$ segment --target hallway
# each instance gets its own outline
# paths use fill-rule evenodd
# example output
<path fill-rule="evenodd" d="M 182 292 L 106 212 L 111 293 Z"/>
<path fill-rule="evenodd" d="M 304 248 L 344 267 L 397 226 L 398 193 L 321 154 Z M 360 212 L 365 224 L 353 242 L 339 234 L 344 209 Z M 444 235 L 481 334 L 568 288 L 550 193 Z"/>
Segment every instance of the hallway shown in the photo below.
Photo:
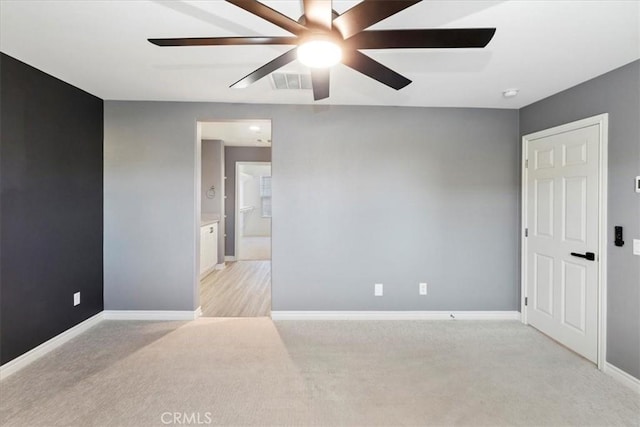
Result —
<path fill-rule="evenodd" d="M 236 262 L 229 262 L 224 270 L 216 270 L 202 279 L 200 289 L 200 299 L 203 317 L 256 317 L 269 316 L 271 307 L 271 261 L 238 261 Z"/>

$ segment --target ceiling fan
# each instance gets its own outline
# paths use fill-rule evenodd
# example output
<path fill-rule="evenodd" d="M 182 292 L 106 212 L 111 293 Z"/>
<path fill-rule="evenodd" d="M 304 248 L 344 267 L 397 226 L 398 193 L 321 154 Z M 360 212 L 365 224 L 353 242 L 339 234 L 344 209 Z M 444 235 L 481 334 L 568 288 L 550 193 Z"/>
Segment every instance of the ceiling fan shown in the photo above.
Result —
<path fill-rule="evenodd" d="M 296 21 L 256 0 L 225 0 L 290 32 L 295 36 L 275 37 L 209 37 L 187 38 L 156 38 L 147 40 L 158 46 L 259 45 L 296 45 L 292 49 L 252 72 L 229 87 L 244 88 L 296 59 L 310 67 L 314 100 L 329 98 L 330 76 L 330 67 L 339 62 L 392 88 L 398 90 L 408 85 L 410 80 L 364 54 L 359 50 L 374 49 L 430 48 L 481 48 L 487 45 L 495 33 L 496 28 L 434 29 L 363 30 L 421 1 L 417 0 L 364 0 L 342 14 L 338 14 L 332 8 L 332 0 L 303 0 L 303 15 Z"/>

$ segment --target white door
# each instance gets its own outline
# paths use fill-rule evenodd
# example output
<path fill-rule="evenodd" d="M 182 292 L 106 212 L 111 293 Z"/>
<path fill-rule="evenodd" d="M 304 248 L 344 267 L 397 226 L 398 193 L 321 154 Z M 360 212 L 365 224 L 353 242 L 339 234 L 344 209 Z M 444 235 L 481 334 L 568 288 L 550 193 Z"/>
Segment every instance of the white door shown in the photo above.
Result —
<path fill-rule="evenodd" d="M 202 274 L 209 269 L 211 246 L 209 240 L 209 226 L 205 226 L 200 228 L 200 274 Z"/>
<path fill-rule="evenodd" d="M 600 125 L 594 124 L 589 126 L 528 140 L 527 155 L 527 220 L 528 236 L 526 240 L 527 317 L 528 323 L 557 341 L 597 364 L 598 351 L 599 209 Z"/>
<path fill-rule="evenodd" d="M 214 268 L 217 262 L 217 224 L 213 224 L 201 227 L 200 238 L 200 274 L 207 273 Z"/>

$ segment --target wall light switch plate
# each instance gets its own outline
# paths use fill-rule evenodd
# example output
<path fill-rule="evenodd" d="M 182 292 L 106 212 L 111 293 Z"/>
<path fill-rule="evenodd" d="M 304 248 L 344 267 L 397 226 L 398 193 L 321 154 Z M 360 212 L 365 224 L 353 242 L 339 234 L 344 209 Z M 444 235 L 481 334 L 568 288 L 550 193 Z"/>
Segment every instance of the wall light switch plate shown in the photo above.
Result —
<path fill-rule="evenodd" d="M 419 286 L 419 294 L 422 295 L 427 295 L 427 283 L 420 283 Z"/>
<path fill-rule="evenodd" d="M 379 283 L 376 283 L 374 286 L 374 296 L 383 296 L 383 284 Z"/>
<path fill-rule="evenodd" d="M 73 305 L 76 306 L 80 304 L 80 292 L 75 292 L 73 296 Z"/>
<path fill-rule="evenodd" d="M 640 256 L 640 239 L 634 239 L 633 242 L 633 254 L 636 255 Z"/>

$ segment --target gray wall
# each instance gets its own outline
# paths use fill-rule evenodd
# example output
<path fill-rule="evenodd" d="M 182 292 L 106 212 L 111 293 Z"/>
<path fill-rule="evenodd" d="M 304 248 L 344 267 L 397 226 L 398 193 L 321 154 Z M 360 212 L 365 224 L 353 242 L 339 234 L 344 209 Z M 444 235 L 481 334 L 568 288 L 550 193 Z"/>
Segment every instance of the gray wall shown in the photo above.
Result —
<path fill-rule="evenodd" d="M 609 362 L 638 378 L 640 374 L 640 257 L 632 255 L 632 239 L 640 239 L 640 195 L 634 192 L 633 179 L 640 171 L 640 62 L 636 61 L 623 67 L 531 105 L 520 110 L 520 130 L 522 135 L 602 113 L 609 113 L 609 138 L 608 213 L 609 227 L 608 262 L 607 358 Z M 613 225 L 624 226 L 625 247 L 617 247 L 613 245 Z"/>
<path fill-rule="evenodd" d="M 201 157 L 202 161 L 201 178 L 201 212 L 220 215 L 221 220 L 218 225 L 218 257 L 217 264 L 224 263 L 224 244 L 225 222 L 223 219 L 225 203 L 224 170 L 224 143 L 220 140 L 202 140 L 201 147 Z M 215 196 L 211 199 L 207 197 L 207 192 L 212 185 L 215 186 Z"/>
<path fill-rule="evenodd" d="M 201 213 L 207 213 L 222 214 L 224 195 L 224 143 L 219 140 L 202 140 L 201 153 L 202 165 L 201 178 L 202 176 L 201 197 Z M 215 197 L 210 200 L 207 196 L 207 191 L 212 185 L 215 186 L 216 192 Z"/>
<path fill-rule="evenodd" d="M 197 151 L 196 120 L 271 118 L 273 125 L 273 217 L 272 289 L 274 310 L 518 310 L 519 291 L 518 216 L 519 195 L 518 112 L 513 110 L 362 107 L 332 107 L 153 102 L 105 102 L 105 309 L 193 310 L 198 306 L 196 266 L 197 188 L 195 184 Z M 430 282 L 429 297 L 418 297 L 418 281 Z M 373 282 L 385 283 L 385 297 L 373 297 Z"/>
<path fill-rule="evenodd" d="M 267 162 L 271 161 L 271 147 L 243 147 L 225 146 L 225 169 L 226 173 L 225 188 L 226 200 L 225 211 L 226 217 L 225 221 L 226 225 L 226 230 L 225 255 L 230 256 L 235 256 L 235 190 L 236 162 L 246 161 Z"/>

